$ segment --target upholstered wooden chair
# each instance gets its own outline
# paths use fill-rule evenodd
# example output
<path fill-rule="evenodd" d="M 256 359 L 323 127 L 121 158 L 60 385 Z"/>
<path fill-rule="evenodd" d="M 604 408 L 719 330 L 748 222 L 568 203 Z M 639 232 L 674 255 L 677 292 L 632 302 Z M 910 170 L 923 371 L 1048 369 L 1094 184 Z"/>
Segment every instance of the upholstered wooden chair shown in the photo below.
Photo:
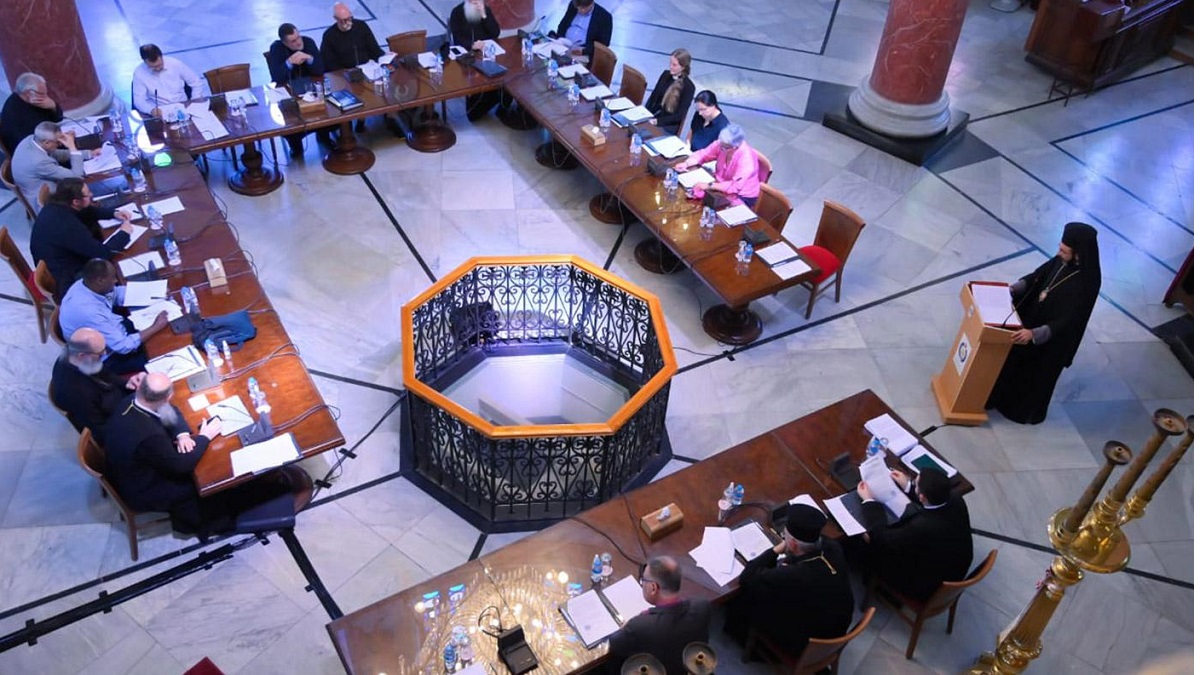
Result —
<path fill-rule="evenodd" d="M 43 183 L 39 189 L 37 197 L 37 202 L 39 206 L 39 209 L 43 208 L 49 200 L 51 192 L 49 183 Z"/>
<path fill-rule="evenodd" d="M 762 184 L 758 201 L 755 206 L 754 211 L 765 224 L 777 233 L 781 233 L 793 210 L 791 202 L 781 191 L 767 184 Z"/>
<path fill-rule="evenodd" d="M 12 239 L 6 226 L 0 226 L 0 256 L 6 260 L 21 283 L 33 305 L 38 325 L 41 342 L 47 342 L 49 323 L 49 314 L 52 307 L 52 300 L 43 295 L 36 285 L 34 279 L 34 274 L 25 258 Z"/>
<path fill-rule="evenodd" d="M 40 261 L 34 269 L 33 278 L 34 284 L 39 291 L 50 305 L 57 305 L 54 299 L 57 286 L 53 277 L 50 273 L 45 261 Z"/>
<path fill-rule="evenodd" d="M 844 266 L 865 224 L 863 219 L 844 205 L 826 199 L 813 244 L 799 249 L 805 256 L 820 267 L 822 273 L 810 281 L 802 281 L 801 285 L 809 289 L 810 295 L 805 317 L 809 319 L 817 297 L 831 285 L 835 286 L 835 302 L 840 302 L 840 293 Z"/>
<path fill-rule="evenodd" d="M 617 58 L 614 52 L 606 46 L 596 41 L 593 46 L 593 56 L 589 65 L 591 73 L 601 82 L 607 86 L 611 86 L 612 80 L 614 75 Z"/>
<path fill-rule="evenodd" d="M 783 675 L 805 675 L 822 672 L 827 669 L 834 675 L 838 673 L 838 663 L 842 652 L 849 643 L 864 632 L 876 612 L 875 607 L 868 607 L 858 622 L 846 635 L 837 638 L 825 639 L 812 638 L 799 657 L 791 656 L 752 627 L 749 632 L 742 659 L 745 663 L 756 653 L 772 663 Z"/>
<path fill-rule="evenodd" d="M 66 340 L 59 322 L 60 310 L 60 306 L 54 306 L 49 315 L 48 320 L 48 327 L 50 336 L 54 341 L 60 345 L 66 345 Z"/>
<path fill-rule="evenodd" d="M 238 90 L 251 88 L 250 63 L 241 63 L 223 66 L 206 71 L 204 75 L 208 83 L 211 93 L 215 95 Z"/>
<path fill-rule="evenodd" d="M 138 559 L 138 526 L 165 521 L 167 517 L 162 513 L 155 513 L 155 518 L 139 524 L 138 516 L 149 515 L 140 513 L 129 507 L 111 485 L 104 475 L 105 465 L 105 451 L 94 437 L 90 429 L 86 428 L 81 432 L 77 448 L 78 459 L 83 468 L 99 482 L 102 496 L 111 497 L 127 527 L 131 558 L 135 563 Z"/>
<path fill-rule="evenodd" d="M 12 174 L 10 158 L 6 156 L 0 166 L 0 182 L 11 191 L 12 191 L 24 208 L 28 219 L 31 223 L 36 217 L 36 213 L 27 198 L 15 183 Z"/>
<path fill-rule="evenodd" d="M 426 51 L 427 41 L 427 35 L 426 31 L 422 29 L 389 35 L 386 39 L 389 51 L 393 52 L 399 57 L 422 53 Z"/>
<path fill-rule="evenodd" d="M 773 173 L 773 168 L 769 159 L 762 153 L 756 149 L 755 152 L 757 157 L 758 167 L 758 176 L 760 183 L 767 183 L 772 175 Z"/>
<path fill-rule="evenodd" d="M 627 98 L 636 105 L 640 105 L 644 100 L 647 87 L 647 82 L 645 76 L 638 70 L 628 65 L 623 65 L 622 74 L 622 81 L 618 95 Z"/>
<path fill-rule="evenodd" d="M 912 659 L 923 625 L 926 620 L 944 612 L 948 613 L 946 634 L 952 633 L 957 604 L 962 595 L 968 588 L 981 582 L 993 568 L 998 552 L 993 548 L 985 558 L 962 582 L 943 582 L 940 586 L 927 600 L 921 601 L 907 597 L 876 578 L 871 582 L 868 598 L 877 598 L 886 601 L 896 609 L 898 614 L 911 628 L 910 638 L 906 652 L 906 659 Z"/>

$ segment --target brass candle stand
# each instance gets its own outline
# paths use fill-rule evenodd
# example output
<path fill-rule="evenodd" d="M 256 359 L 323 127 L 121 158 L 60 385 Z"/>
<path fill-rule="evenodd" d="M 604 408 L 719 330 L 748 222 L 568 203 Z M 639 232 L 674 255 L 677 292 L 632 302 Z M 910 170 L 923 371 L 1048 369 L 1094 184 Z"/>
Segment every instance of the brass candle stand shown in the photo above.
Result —
<path fill-rule="evenodd" d="M 1085 571 L 1104 574 L 1115 573 L 1125 568 L 1130 558 L 1130 545 L 1120 527 L 1130 520 L 1142 517 L 1152 497 L 1192 444 L 1194 435 L 1194 416 L 1185 419 L 1174 411 L 1159 408 L 1153 416 L 1154 431 L 1135 459 L 1127 446 L 1115 441 L 1107 442 L 1104 451 L 1105 462 L 1073 507 L 1061 509 L 1053 515 L 1048 524 L 1049 538 L 1057 553 L 1040 584 L 1036 594 L 1019 617 L 998 636 L 996 651 L 983 653 L 964 673 L 972 675 L 1014 675 L 1022 672 L 1042 652 L 1041 636 L 1069 587 L 1081 581 Z M 1180 435 L 1181 439 L 1156 472 L 1127 500 L 1128 495 L 1167 437 Z M 1096 500 L 1115 467 L 1130 465 L 1102 501 Z"/>

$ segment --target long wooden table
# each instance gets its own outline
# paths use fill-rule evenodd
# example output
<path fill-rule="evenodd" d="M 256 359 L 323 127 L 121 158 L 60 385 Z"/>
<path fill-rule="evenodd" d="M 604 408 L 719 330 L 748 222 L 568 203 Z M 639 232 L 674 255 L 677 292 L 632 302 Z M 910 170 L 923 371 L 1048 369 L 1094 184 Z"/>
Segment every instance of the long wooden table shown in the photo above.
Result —
<path fill-rule="evenodd" d="M 218 386 L 205 390 L 210 404 L 238 394 L 248 405 L 248 378 L 256 377 L 272 408 L 271 416 L 277 433 L 292 432 L 304 458 L 341 446 L 345 441 L 332 414 L 324 402 L 279 317 L 258 280 L 251 263 L 219 209 L 200 174 L 186 153 L 174 153 L 172 165 L 147 171 L 148 187 L 145 193 L 132 195 L 132 200 L 141 205 L 175 196 L 180 198 L 185 210 L 164 216 L 165 223 L 172 225 L 183 256 L 181 266 L 160 268 L 160 278 L 168 278 L 170 294 L 178 300 L 181 287 L 190 286 L 195 290 L 203 316 L 215 316 L 248 309 L 258 334 L 233 355 L 232 370 L 228 363 L 221 368 L 222 380 Z M 233 476 L 229 454 L 242 446 L 236 435 L 215 438 L 194 471 L 195 482 L 201 495 L 214 493 L 250 479 L 250 475 Z M 191 343 L 191 333 L 176 335 L 166 328 L 149 339 L 145 346 L 151 358 Z M 228 290 L 215 292 L 209 287 L 203 265 L 207 258 L 221 258 L 228 277 Z M 204 411 L 195 412 L 185 403 L 192 395 L 183 379 L 174 385 L 174 401 L 194 428 L 205 415 Z M 153 230 L 142 236 L 122 257 L 146 253 Z"/>
<path fill-rule="evenodd" d="M 687 553 L 700 544 L 705 526 L 717 526 L 717 500 L 730 480 L 746 486 L 746 501 L 726 522 L 735 524 L 750 518 L 766 524 L 772 508 L 799 494 L 808 493 L 819 501 L 843 492 L 826 468 L 836 455 L 848 450 L 854 460 L 862 460 L 869 438 L 862 424 L 885 412 L 904 422 L 869 389 L 756 437 L 680 471 L 329 623 L 326 627 L 348 674 L 417 673 L 430 666 L 440 668 L 441 650 L 455 625 L 474 627 L 481 611 L 490 606 L 500 609 L 505 627 L 520 623 L 541 665 L 536 672 L 557 675 L 585 670 L 606 655 L 606 643 L 588 651 L 557 611 L 567 597 L 565 583 L 575 582 L 587 586 L 592 556 L 604 551 L 613 553 L 614 581 L 637 571 L 640 563 L 655 555 L 672 555 L 682 564 L 684 596 L 722 601 L 737 591 L 737 581 L 721 588 Z M 674 501 L 685 514 L 684 528 L 652 543 L 639 529 L 638 518 Z M 476 630 L 469 636 L 477 658 L 502 673 L 494 639 Z M 424 604 L 427 593 L 439 591 L 441 604 L 432 613 Z M 965 494 L 974 488 L 961 473 L 955 478 L 955 491 Z M 448 591 L 458 583 L 467 587 L 461 601 L 451 602 Z M 832 519 L 825 529 L 827 536 L 844 536 Z"/>

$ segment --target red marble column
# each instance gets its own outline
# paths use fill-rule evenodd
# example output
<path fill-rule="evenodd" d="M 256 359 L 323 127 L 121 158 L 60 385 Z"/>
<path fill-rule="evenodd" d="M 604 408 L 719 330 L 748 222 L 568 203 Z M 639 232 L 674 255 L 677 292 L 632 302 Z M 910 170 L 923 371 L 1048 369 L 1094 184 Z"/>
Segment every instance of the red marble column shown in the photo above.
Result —
<path fill-rule="evenodd" d="M 34 72 L 46 78 L 49 95 L 72 117 L 105 111 L 111 105 L 112 91 L 98 79 L 87 40 L 74 0 L 0 0 L 0 57 L 11 88 L 19 75 L 25 72 Z"/>
<path fill-rule="evenodd" d="M 872 74 L 850 98 L 850 111 L 861 124 L 879 133 L 904 138 L 931 137 L 945 130 L 950 122 L 949 104 L 944 85 L 965 17 L 968 0 L 891 0 Z"/>
<path fill-rule="evenodd" d="M 527 27 L 534 19 L 534 0 L 488 0 L 488 4 L 495 16 L 502 29 L 507 30 Z"/>

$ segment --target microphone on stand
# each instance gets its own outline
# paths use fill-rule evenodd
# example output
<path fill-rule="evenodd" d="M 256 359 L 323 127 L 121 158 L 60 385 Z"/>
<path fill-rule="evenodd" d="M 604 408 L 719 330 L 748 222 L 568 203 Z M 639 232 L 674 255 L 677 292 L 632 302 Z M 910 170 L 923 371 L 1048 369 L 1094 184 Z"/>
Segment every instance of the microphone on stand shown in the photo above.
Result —
<path fill-rule="evenodd" d="M 347 80 L 350 82 L 355 83 L 360 82 L 366 79 L 362 69 L 358 67 L 359 63 L 357 45 L 355 41 L 353 45 L 355 66 L 346 72 Z"/>

